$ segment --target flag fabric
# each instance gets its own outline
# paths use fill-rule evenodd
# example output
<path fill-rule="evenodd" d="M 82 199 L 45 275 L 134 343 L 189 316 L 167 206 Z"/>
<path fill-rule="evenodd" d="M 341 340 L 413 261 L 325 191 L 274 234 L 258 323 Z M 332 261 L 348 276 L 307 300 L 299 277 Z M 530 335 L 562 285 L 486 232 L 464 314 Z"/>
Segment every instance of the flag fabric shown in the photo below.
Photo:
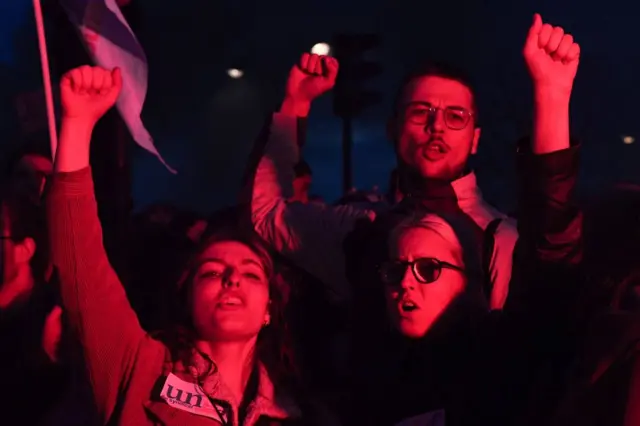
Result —
<path fill-rule="evenodd" d="M 136 37 L 128 24 L 115 0 L 60 0 L 71 22 L 78 30 L 89 54 L 96 65 L 108 69 L 119 67 L 122 73 L 123 87 L 117 103 L 117 107 L 133 138 L 141 147 L 153 154 L 173 173 L 176 173 L 164 160 L 154 145 L 153 139 L 142 122 L 141 116 L 148 85 L 148 68 L 146 56 Z"/>

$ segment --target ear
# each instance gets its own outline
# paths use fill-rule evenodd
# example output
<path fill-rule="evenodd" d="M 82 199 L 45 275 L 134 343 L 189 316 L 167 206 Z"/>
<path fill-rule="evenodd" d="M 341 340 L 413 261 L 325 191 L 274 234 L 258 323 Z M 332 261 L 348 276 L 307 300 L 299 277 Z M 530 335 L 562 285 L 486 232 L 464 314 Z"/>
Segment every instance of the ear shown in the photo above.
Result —
<path fill-rule="evenodd" d="M 20 264 L 24 264 L 29 263 L 35 253 L 36 247 L 35 241 L 31 237 L 27 237 L 22 241 L 15 244 L 15 259 L 16 263 Z"/>
<path fill-rule="evenodd" d="M 270 300 L 269 299 L 267 307 L 267 311 L 266 311 L 263 323 L 263 326 L 266 326 L 270 324 L 271 318 L 270 312 L 272 301 Z"/>
<path fill-rule="evenodd" d="M 474 129 L 473 142 L 472 140 L 471 154 L 475 155 L 477 153 L 478 145 L 481 133 L 481 128 L 478 127 Z"/>

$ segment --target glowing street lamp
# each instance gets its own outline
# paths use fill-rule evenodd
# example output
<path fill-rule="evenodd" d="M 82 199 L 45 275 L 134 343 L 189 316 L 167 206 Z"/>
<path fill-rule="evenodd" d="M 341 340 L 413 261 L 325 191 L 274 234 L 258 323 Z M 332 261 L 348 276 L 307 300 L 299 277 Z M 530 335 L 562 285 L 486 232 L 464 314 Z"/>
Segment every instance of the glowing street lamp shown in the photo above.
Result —
<path fill-rule="evenodd" d="M 631 144 L 635 142 L 635 138 L 632 136 L 623 136 L 622 139 L 624 144 Z"/>
<path fill-rule="evenodd" d="M 311 49 L 311 53 L 314 54 L 323 56 L 327 56 L 331 55 L 331 46 L 327 43 L 322 42 L 324 43 L 316 43 Z"/>
<path fill-rule="evenodd" d="M 227 70 L 227 72 L 228 76 L 234 79 L 238 79 L 242 77 L 244 74 L 244 72 L 240 69 L 235 68 L 231 68 Z"/>

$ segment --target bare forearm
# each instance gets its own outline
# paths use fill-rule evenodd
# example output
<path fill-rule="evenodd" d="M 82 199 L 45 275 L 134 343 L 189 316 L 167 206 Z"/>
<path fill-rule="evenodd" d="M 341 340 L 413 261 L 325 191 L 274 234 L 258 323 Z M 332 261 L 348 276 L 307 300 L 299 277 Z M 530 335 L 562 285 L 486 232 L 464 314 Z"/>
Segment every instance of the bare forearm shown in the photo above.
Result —
<path fill-rule="evenodd" d="M 553 152 L 562 150 L 570 147 L 569 111 L 570 99 L 570 93 L 543 88 L 536 88 L 534 91 L 534 122 L 532 148 L 533 154 L 547 154 Z"/>
<path fill-rule="evenodd" d="M 286 97 L 281 107 L 280 112 L 286 115 L 301 117 L 307 117 L 309 113 L 310 107 L 310 102 L 300 101 Z"/>
<path fill-rule="evenodd" d="M 94 123 L 88 120 L 63 118 L 61 126 L 59 142 L 55 160 L 55 172 L 73 172 L 89 167 L 89 160 L 90 144 Z"/>

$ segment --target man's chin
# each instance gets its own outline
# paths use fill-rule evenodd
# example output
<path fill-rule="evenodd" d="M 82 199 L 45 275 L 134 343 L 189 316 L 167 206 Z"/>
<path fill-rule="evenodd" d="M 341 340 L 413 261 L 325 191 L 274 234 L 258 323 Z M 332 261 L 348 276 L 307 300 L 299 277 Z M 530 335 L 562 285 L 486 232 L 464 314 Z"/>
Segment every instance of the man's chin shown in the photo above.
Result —
<path fill-rule="evenodd" d="M 449 174 L 446 168 L 441 164 L 430 162 L 422 161 L 418 164 L 417 171 L 422 178 L 429 179 L 445 180 L 449 180 Z"/>

